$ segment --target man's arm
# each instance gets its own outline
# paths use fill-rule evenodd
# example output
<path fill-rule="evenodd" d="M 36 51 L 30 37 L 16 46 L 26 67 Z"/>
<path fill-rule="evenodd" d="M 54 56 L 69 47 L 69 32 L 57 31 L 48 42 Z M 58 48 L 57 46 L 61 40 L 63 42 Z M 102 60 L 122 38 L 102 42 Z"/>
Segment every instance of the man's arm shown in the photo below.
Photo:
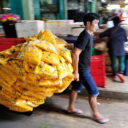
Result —
<path fill-rule="evenodd" d="M 111 34 L 111 30 L 109 29 L 105 30 L 105 31 L 100 33 L 99 36 L 101 38 L 108 36 Z"/>
<path fill-rule="evenodd" d="M 78 66 L 79 60 L 79 56 L 82 51 L 82 50 L 78 48 L 74 48 L 74 49 L 72 53 L 72 63 L 74 71 L 73 74 L 74 72 L 74 79 L 77 81 L 79 81 L 79 75 Z"/>

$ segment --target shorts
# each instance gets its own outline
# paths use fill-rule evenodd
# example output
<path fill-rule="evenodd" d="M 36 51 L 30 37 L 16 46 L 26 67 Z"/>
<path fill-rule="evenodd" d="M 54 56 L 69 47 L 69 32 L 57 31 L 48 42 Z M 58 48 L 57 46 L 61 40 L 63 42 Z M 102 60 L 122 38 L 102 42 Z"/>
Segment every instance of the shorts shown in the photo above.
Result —
<path fill-rule="evenodd" d="M 92 96 L 98 96 L 99 94 L 99 92 L 95 82 L 94 81 L 90 73 L 90 70 L 87 70 L 79 73 L 80 77 L 80 81 L 73 81 L 72 84 L 72 90 L 74 90 L 78 92 L 79 93 L 83 90 L 84 86 L 86 88 L 89 95 Z"/>

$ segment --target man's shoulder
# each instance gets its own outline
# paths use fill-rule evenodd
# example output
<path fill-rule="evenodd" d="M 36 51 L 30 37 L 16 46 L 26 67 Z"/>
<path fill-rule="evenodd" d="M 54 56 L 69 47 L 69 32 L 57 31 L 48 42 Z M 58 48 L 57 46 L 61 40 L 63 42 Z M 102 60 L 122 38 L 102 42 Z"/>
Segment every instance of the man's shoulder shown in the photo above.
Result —
<path fill-rule="evenodd" d="M 80 44 L 86 44 L 87 41 L 88 43 L 89 37 L 90 39 L 89 35 L 86 30 L 83 30 L 79 35 L 75 43 L 75 45 Z"/>
<path fill-rule="evenodd" d="M 79 35 L 79 37 L 85 37 L 89 36 L 89 35 L 86 30 L 83 30 Z"/>

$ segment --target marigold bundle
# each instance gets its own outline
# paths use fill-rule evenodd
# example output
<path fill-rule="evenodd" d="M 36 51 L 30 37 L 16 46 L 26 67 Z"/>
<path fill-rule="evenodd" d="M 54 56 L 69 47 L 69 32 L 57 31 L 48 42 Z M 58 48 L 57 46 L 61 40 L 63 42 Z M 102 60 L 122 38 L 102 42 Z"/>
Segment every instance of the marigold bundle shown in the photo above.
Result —
<path fill-rule="evenodd" d="M 22 112 L 32 111 L 34 107 L 36 107 L 45 102 L 46 97 L 50 97 L 55 93 L 60 93 L 64 91 L 69 85 L 73 79 L 73 73 L 72 75 L 73 69 L 71 64 L 72 62 L 71 55 L 71 51 L 67 48 L 69 45 L 68 43 L 52 34 L 51 31 L 47 30 L 45 31 L 41 31 L 39 34 L 29 38 L 26 38 L 26 42 L 22 44 L 19 44 L 8 49 L 4 51 L 0 52 L 0 104 L 1 104 L 7 107 L 11 110 L 15 111 Z"/>

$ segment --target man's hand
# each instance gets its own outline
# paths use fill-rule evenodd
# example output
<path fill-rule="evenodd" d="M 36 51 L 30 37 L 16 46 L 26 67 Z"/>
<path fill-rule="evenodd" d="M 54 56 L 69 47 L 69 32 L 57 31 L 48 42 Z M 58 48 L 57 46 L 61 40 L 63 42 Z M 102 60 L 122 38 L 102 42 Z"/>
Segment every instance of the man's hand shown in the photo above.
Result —
<path fill-rule="evenodd" d="M 70 50 L 73 50 L 74 46 L 74 44 L 72 43 L 68 44 L 67 43 L 65 47 Z"/>
<path fill-rule="evenodd" d="M 79 81 L 79 73 L 74 73 L 74 80 Z"/>

